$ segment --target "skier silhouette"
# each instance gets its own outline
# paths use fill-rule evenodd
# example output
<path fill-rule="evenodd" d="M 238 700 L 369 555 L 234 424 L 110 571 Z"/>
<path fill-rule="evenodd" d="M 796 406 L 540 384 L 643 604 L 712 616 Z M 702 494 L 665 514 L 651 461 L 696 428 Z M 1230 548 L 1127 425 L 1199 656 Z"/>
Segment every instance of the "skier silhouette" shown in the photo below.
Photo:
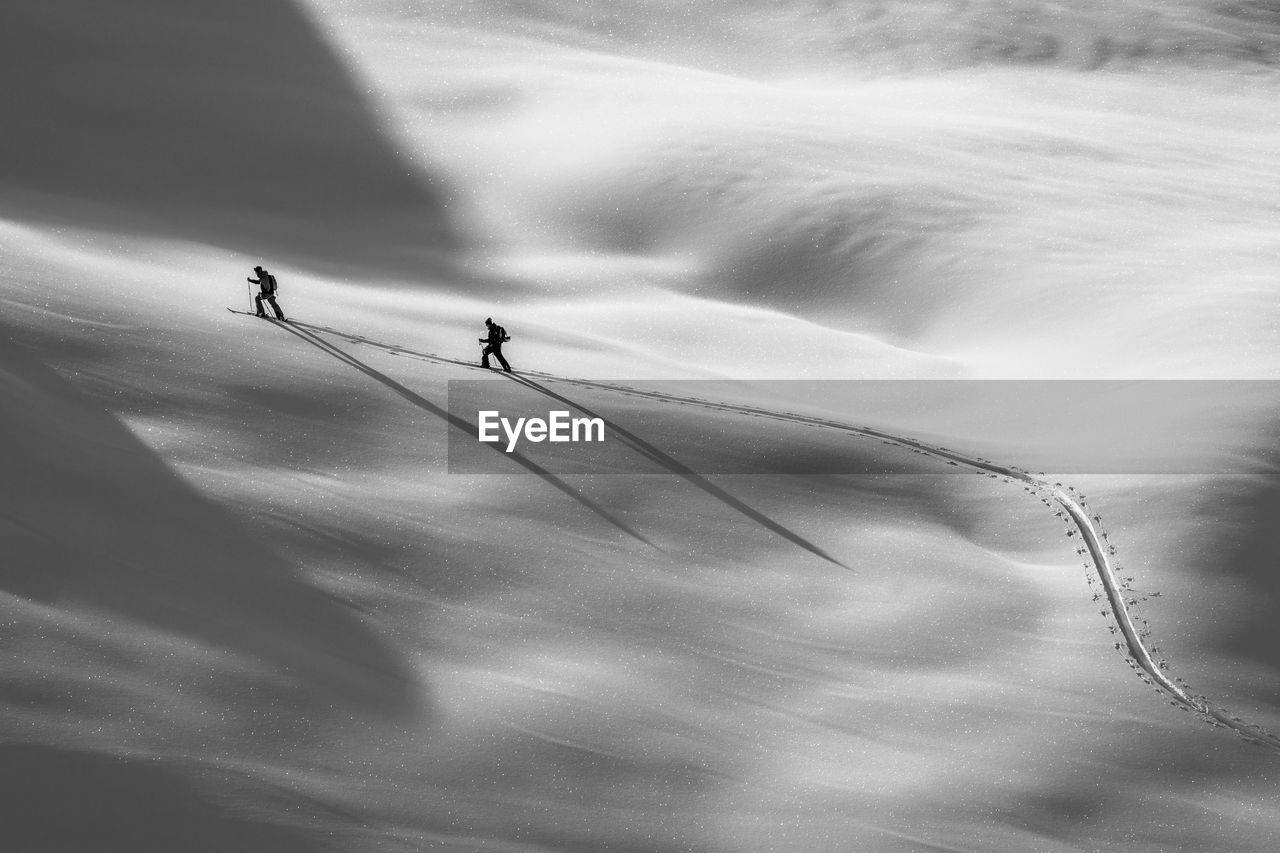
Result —
<path fill-rule="evenodd" d="M 258 274 L 258 278 L 247 278 L 248 283 L 260 285 L 260 293 L 255 297 L 256 313 L 258 317 L 267 317 L 263 305 L 264 300 L 270 304 L 277 319 L 282 321 L 286 319 L 276 300 L 277 284 L 275 277 L 261 266 L 255 266 L 254 271 Z"/>
<path fill-rule="evenodd" d="M 506 372 L 511 372 L 511 368 L 501 352 L 502 343 L 511 340 L 503 327 L 493 322 L 492 318 L 486 318 L 485 323 L 488 329 L 487 338 L 478 339 L 480 344 L 486 344 L 482 354 L 481 368 L 490 368 L 489 359 L 490 354 L 495 356 Z"/>

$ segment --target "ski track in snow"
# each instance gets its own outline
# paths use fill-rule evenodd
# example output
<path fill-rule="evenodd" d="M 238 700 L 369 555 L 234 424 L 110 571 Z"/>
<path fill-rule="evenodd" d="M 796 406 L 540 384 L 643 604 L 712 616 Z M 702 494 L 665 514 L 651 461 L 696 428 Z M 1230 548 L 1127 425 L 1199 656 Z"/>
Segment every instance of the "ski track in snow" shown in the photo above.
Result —
<path fill-rule="evenodd" d="M 875 428 L 851 425 L 823 418 L 635 388 L 624 385 L 523 370 L 517 374 L 668 403 L 693 406 L 840 431 L 910 450 L 1006 483 L 1018 483 L 1066 522 L 1068 538 L 1079 536 L 1082 543 L 1076 553 L 1086 557 L 1084 567 L 1095 572 L 1103 591 L 1094 595 L 1095 601 L 1106 600 L 1101 614 L 1115 620 L 1110 630 L 1122 638 L 1115 644 L 1144 681 L 1169 699 L 1170 704 L 1196 714 L 1213 726 L 1230 729 L 1252 743 L 1280 752 L 1280 738 L 1231 714 L 1206 698 L 1192 692 L 1185 682 L 1166 673 L 1166 661 L 1155 657 L 1156 646 L 1147 646 L 1148 631 L 1143 620 L 1135 620 L 1130 608 L 1138 600 L 1125 598 L 1131 578 L 1121 579 L 1114 558 L 1117 549 L 1109 543 L 1100 515 L 1089 508 L 1084 497 L 1071 486 L 1045 479 L 1044 471 L 1038 474 Z M 328 327 L 290 319 L 291 324 L 379 349 L 389 354 L 490 372 L 475 363 L 381 342 Z M 253 314 L 229 309 L 238 314 Z"/>

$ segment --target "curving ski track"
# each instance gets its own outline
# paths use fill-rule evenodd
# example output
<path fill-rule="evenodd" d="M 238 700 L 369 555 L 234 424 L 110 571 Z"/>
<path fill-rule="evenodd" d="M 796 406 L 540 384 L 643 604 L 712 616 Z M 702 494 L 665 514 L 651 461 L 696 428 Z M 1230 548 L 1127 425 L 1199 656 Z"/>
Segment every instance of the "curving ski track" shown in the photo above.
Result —
<path fill-rule="evenodd" d="M 1130 610 L 1130 600 L 1126 600 L 1127 583 L 1119 578 L 1113 558 L 1115 551 L 1101 525 L 1101 517 L 1086 506 L 1085 498 L 1072 487 L 1055 483 L 1017 467 L 1000 465 L 985 459 L 866 426 L 856 426 L 822 418 L 641 389 L 610 383 L 562 376 L 538 371 L 519 371 L 524 375 L 669 403 L 694 406 L 831 429 L 901 447 L 1009 483 L 1019 483 L 1051 509 L 1057 506 L 1056 514 L 1068 523 L 1066 536 L 1079 536 L 1083 545 L 1076 552 L 1089 557 L 1084 566 L 1094 571 L 1104 591 L 1094 599 L 1105 598 L 1107 608 L 1100 612 L 1114 619 L 1113 633 L 1118 631 L 1122 641 L 1115 643 L 1147 683 L 1169 698 L 1170 704 L 1194 713 L 1212 725 L 1229 729 L 1251 742 L 1280 752 L 1280 737 L 1239 719 L 1202 696 L 1192 693 L 1183 681 L 1167 674 L 1164 662 L 1157 659 L 1144 640 L 1147 631 L 1139 628 Z M 324 326 L 291 320 L 292 324 L 382 350 L 394 355 L 488 371 L 471 362 L 376 341 Z"/>

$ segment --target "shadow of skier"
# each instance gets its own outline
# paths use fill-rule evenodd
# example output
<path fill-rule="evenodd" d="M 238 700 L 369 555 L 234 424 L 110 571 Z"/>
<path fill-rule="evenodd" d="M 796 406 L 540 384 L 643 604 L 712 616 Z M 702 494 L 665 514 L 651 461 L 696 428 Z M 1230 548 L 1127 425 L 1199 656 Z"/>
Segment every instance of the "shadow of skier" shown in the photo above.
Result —
<path fill-rule="evenodd" d="M 816 545 L 732 495 L 692 469 L 669 455 L 659 448 L 622 427 L 617 423 L 554 391 L 548 387 L 518 374 L 502 373 L 505 377 L 579 411 L 591 418 L 600 418 L 609 428 L 611 433 L 632 449 L 746 516 L 762 526 L 801 548 L 841 568 L 850 569 Z"/>
<path fill-rule="evenodd" d="M 282 328 L 322 351 L 375 380 L 417 407 L 434 415 L 473 439 L 477 434 L 477 427 L 430 401 L 313 333 L 296 327 L 288 323 L 276 323 Z M 555 475 L 518 453 L 507 453 L 495 445 L 490 445 L 494 451 L 515 462 L 629 536 L 653 548 L 658 548 L 652 542 L 597 504 L 593 502 Z"/>

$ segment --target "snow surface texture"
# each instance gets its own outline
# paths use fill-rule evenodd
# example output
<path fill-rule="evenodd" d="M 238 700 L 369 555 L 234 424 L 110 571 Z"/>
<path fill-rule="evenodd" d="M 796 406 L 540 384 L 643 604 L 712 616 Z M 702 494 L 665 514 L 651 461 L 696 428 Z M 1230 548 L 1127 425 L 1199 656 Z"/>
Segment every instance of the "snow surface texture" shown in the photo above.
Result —
<path fill-rule="evenodd" d="M 1273 850 L 1280 841 L 1276 752 L 1265 747 L 1280 724 L 1274 399 L 1243 412 L 1204 401 L 1192 419 L 1212 444 L 1190 448 L 1186 475 L 1037 476 L 1017 469 L 1039 438 L 991 429 L 948 435 L 944 412 L 911 411 L 863 430 L 857 399 L 678 401 L 653 378 L 1280 378 L 1274 262 L 1280 242 L 1275 6 L 1264 3 L 730 3 L 86 2 L 0 4 L 5 130 L 0 137 L 0 381 L 3 845 L 20 851 L 797 850 Z M 664 460 L 650 476 L 448 475 L 446 381 L 468 377 L 483 316 L 507 326 L 516 369 L 582 380 L 569 398 L 589 410 L 629 387 L 637 451 Z M 665 439 L 634 426 L 657 405 L 713 453 L 767 454 L 767 441 L 814 458 L 908 456 L 914 473 L 884 477 L 699 475 L 707 459 L 662 457 Z M 276 272 L 292 327 L 240 317 L 255 262 Z M 1109 414 L 1103 399 L 1079 415 L 1082 427 Z M 1126 658 L 1165 700 L 1124 671 Z"/>

